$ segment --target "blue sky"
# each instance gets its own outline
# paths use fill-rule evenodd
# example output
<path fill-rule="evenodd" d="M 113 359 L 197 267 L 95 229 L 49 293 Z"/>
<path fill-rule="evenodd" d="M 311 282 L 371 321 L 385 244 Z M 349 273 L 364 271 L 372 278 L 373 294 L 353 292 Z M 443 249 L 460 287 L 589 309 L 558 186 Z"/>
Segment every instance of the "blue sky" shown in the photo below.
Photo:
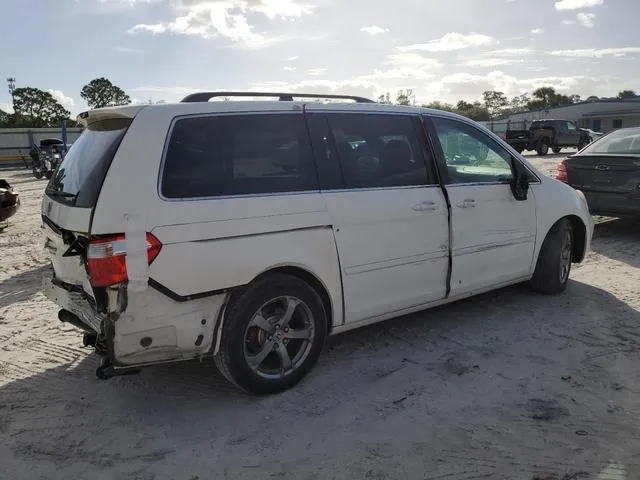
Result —
<path fill-rule="evenodd" d="M 567 94 L 610 96 L 625 88 L 640 91 L 640 36 L 637 32 L 640 0 L 396 0 L 392 2 L 369 0 L 2 0 L 3 27 L 0 33 L 0 76 L 17 78 L 17 86 L 31 86 L 51 91 L 75 115 L 86 107 L 79 94 L 83 85 L 93 78 L 105 75 L 137 101 L 176 101 L 192 91 L 210 89 L 307 91 L 317 93 L 349 93 L 370 96 L 412 87 L 417 102 L 478 100 L 484 90 L 497 89 L 512 97 L 548 84 Z M 4 84 L 0 90 L 0 108 L 7 109 L 11 99 Z"/>

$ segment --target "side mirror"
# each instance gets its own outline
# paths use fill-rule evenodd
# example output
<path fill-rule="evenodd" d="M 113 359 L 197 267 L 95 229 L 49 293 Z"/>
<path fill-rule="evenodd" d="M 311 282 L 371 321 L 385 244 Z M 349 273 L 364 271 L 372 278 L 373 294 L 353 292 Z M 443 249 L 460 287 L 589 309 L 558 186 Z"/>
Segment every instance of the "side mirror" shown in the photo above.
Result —
<path fill-rule="evenodd" d="M 522 172 L 515 176 L 512 180 L 510 184 L 513 196 L 518 201 L 523 201 L 527 200 L 528 196 L 529 184 L 529 180 L 528 176 L 526 172 Z"/>
<path fill-rule="evenodd" d="M 510 183 L 512 194 L 517 201 L 524 201 L 528 199 L 529 181 L 529 176 L 528 172 L 520 163 L 516 158 L 512 158 L 512 163 L 514 175 Z"/>

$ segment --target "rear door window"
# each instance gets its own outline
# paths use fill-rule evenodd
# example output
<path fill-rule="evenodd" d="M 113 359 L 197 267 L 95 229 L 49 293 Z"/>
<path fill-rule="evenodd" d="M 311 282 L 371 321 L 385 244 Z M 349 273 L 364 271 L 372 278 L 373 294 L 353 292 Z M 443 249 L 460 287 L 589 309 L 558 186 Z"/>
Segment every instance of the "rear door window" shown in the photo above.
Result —
<path fill-rule="evenodd" d="M 195 198 L 296 192 L 318 190 L 318 182 L 303 114 L 261 114 L 257 115 L 231 115 L 188 117 L 179 119 L 175 122 L 169 141 L 161 181 L 161 193 L 167 199 Z"/>
<path fill-rule="evenodd" d="M 428 185 L 436 183 L 429 178 L 425 160 L 425 151 L 419 139 L 414 118 L 409 116 L 370 114 L 328 114 L 328 121 L 341 167 L 344 180 L 344 186 L 349 189 L 360 188 L 393 187 Z"/>
<path fill-rule="evenodd" d="M 45 192 L 51 198 L 57 201 L 78 207 L 91 208 L 95 206 L 103 182 L 112 160 L 132 120 L 131 118 L 116 118 L 103 120 L 91 123 L 73 144 L 48 184 Z"/>

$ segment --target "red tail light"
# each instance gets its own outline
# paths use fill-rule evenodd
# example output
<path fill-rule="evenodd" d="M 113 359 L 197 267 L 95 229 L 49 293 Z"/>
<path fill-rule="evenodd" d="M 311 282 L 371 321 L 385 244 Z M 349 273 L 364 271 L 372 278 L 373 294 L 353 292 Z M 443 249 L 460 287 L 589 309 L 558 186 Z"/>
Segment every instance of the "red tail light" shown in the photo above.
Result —
<path fill-rule="evenodd" d="M 89 246 L 87 255 L 89 276 L 91 285 L 95 287 L 108 287 L 128 280 L 126 261 L 127 248 L 124 234 L 114 235 L 115 236 L 102 237 L 91 240 Z M 160 241 L 150 233 L 146 234 L 147 243 L 148 261 L 150 265 L 153 262 L 160 252 L 162 245 Z"/>
<path fill-rule="evenodd" d="M 564 160 L 558 164 L 556 175 L 556 179 L 564 183 L 568 183 L 568 176 L 566 164 Z"/>

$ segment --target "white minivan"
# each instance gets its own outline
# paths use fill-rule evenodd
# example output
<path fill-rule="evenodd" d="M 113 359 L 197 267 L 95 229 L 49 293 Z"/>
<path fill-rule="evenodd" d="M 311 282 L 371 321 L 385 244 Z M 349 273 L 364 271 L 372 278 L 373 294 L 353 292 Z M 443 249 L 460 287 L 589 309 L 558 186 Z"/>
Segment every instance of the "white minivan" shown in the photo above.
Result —
<path fill-rule="evenodd" d="M 231 92 L 203 92 L 189 96 L 177 104 L 114 107 L 88 111 L 78 117 L 86 127 L 48 183 L 42 205 L 43 226 L 53 267 L 51 276 L 43 280 L 43 293 L 61 307 L 59 319 L 85 330 L 84 344 L 93 346 L 104 358 L 96 373 L 100 379 L 136 371 L 143 366 L 212 356 L 224 376 L 241 388 L 258 394 L 285 390 L 300 381 L 317 361 L 327 336 L 528 280 L 534 290 L 550 295 L 566 289 L 572 262 L 581 262 L 589 248 L 594 226 L 583 194 L 539 172 L 498 137 L 469 119 L 441 111 L 378 104 L 359 97 L 328 96 L 329 104 L 307 99 L 326 96 Z M 220 97 L 277 97 L 273 100 L 208 101 Z"/>

